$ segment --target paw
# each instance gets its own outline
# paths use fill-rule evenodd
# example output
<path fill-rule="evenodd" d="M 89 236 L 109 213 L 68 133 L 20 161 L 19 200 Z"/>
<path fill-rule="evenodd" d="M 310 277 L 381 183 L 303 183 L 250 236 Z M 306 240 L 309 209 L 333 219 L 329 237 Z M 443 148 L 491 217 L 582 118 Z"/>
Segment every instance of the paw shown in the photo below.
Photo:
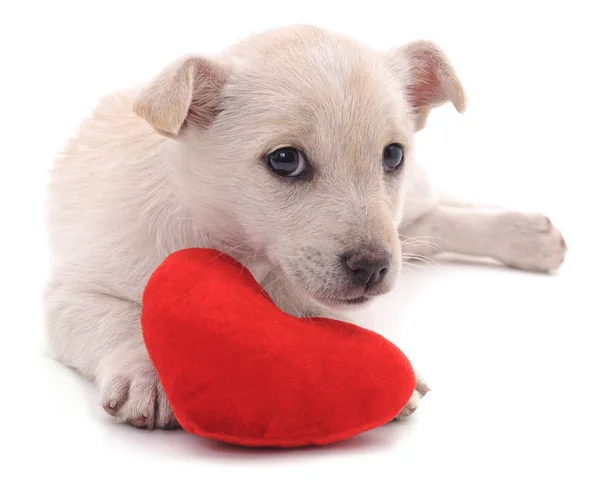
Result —
<path fill-rule="evenodd" d="M 127 423 L 139 428 L 151 429 L 171 429 L 179 427 L 155 370 L 149 359 L 145 356 L 133 360 L 129 359 L 116 359 L 108 366 L 100 379 L 100 385 L 102 397 L 102 404 L 105 411 L 116 418 L 119 423 Z"/>
<path fill-rule="evenodd" d="M 497 258 L 506 265 L 532 271 L 553 271 L 559 268 L 564 260 L 567 248 L 565 241 L 559 230 L 553 225 L 549 218 L 541 214 L 536 214 L 513 212 L 508 212 L 500 215 L 497 224 L 496 232 L 498 236 Z"/>
<path fill-rule="evenodd" d="M 421 379 L 417 377 L 417 382 L 415 390 L 409 400 L 403 408 L 396 418 L 396 420 L 401 419 L 407 417 L 411 415 L 415 412 L 419 405 L 421 400 L 430 390 L 426 383 Z"/>

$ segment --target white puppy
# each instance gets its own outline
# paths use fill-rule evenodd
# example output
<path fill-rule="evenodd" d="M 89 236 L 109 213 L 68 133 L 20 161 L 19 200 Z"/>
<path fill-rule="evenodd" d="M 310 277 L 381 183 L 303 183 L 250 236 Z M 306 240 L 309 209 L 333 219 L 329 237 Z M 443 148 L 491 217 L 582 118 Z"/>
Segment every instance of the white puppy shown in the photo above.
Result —
<path fill-rule="evenodd" d="M 348 320 L 348 311 L 391 289 L 401 266 L 403 237 L 410 241 L 410 255 L 430 255 L 438 250 L 494 258 L 508 265 L 534 270 L 555 270 L 562 262 L 566 247 L 560 234 L 543 215 L 493 210 L 453 201 L 434 193 L 413 159 L 413 133 L 423 128 L 430 109 L 449 101 L 462 113 L 467 102 L 461 84 L 444 53 L 434 44 L 421 40 L 388 52 L 377 52 L 348 38 L 306 25 L 271 31 L 246 40 L 214 59 L 193 55 L 171 64 L 145 87 L 108 96 L 85 123 L 57 162 L 52 174 L 49 219 L 53 265 L 46 298 L 49 337 L 57 358 L 98 384 L 105 410 L 120 421 L 147 428 L 170 428 L 177 424 L 145 349 L 140 329 L 140 298 L 150 274 L 168 254 L 186 247 L 210 247 L 226 252 L 245 263 L 281 308 L 294 315 L 324 315 Z M 422 382 L 403 413 L 410 414 L 427 388 Z M 413 244 L 432 237 L 436 244 Z"/>

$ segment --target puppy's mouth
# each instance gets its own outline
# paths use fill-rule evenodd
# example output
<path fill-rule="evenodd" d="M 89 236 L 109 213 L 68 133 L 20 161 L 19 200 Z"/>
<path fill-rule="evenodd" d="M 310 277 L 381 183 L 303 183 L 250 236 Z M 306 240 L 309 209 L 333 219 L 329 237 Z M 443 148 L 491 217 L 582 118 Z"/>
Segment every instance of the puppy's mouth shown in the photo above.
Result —
<path fill-rule="evenodd" d="M 356 307 L 361 306 L 366 304 L 372 300 L 374 296 L 364 294 L 359 296 L 353 297 L 337 297 L 317 298 L 321 303 L 331 308 L 343 308 Z"/>
<path fill-rule="evenodd" d="M 355 309 L 367 305 L 379 296 L 385 294 L 391 290 L 391 286 L 386 286 L 375 288 L 367 288 L 349 287 L 344 290 L 339 290 L 334 292 L 324 291 L 311 291 L 308 284 L 302 284 L 301 286 L 309 298 L 313 300 L 317 303 L 331 309 Z"/>
<path fill-rule="evenodd" d="M 282 264 L 280 266 L 285 274 L 290 273 L 289 279 L 298 292 L 305 293 L 305 300 L 312 301 L 318 305 L 331 309 L 340 310 L 349 309 L 357 309 L 367 305 L 379 296 L 384 294 L 390 291 L 392 287 L 389 283 L 378 285 L 375 287 L 361 287 L 356 284 L 349 283 L 337 285 L 338 287 L 332 290 L 328 286 L 325 278 L 313 280 L 300 271 Z M 319 287 L 325 279 L 324 287 Z M 345 277 L 342 273 L 339 277 Z"/>
<path fill-rule="evenodd" d="M 342 304 L 354 305 L 358 305 L 363 304 L 367 302 L 371 299 L 371 296 L 366 295 L 362 295 L 362 296 L 351 298 L 344 299 L 340 299 L 339 302 Z"/>

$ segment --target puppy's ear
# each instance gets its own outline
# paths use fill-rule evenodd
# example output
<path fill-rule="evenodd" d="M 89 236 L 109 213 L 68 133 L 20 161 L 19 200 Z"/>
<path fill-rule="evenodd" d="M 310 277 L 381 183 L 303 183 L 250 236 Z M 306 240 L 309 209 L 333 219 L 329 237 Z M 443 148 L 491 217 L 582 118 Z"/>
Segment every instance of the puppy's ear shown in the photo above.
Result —
<path fill-rule="evenodd" d="M 216 62 L 200 57 L 189 57 L 180 60 L 168 66 L 153 79 L 148 86 L 143 89 L 133 107 L 134 112 L 145 120 L 159 133 L 171 137 L 175 137 L 185 128 L 192 126 L 203 128 L 207 127 L 218 113 L 220 108 L 221 94 L 227 80 L 229 72 L 228 68 Z"/>
<path fill-rule="evenodd" d="M 390 58 L 390 66 L 395 76 L 403 86 L 409 102 L 415 113 L 417 131 L 421 130 L 425 125 L 430 110 L 447 102 L 452 102 L 457 111 L 462 113 L 466 108 L 466 95 L 453 67 L 443 51 L 431 41 L 415 41 L 393 51 Z"/>

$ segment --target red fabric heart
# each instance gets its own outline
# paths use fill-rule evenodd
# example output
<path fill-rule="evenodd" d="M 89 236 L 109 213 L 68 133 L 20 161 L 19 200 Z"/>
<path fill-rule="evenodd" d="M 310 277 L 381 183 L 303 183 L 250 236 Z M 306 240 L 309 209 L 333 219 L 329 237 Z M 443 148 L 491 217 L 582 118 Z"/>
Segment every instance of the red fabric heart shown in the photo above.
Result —
<path fill-rule="evenodd" d="M 396 416 L 410 397 L 415 387 L 415 377 L 411 364 L 398 348 L 378 334 L 348 323 L 321 318 L 301 319 L 290 316 L 277 308 L 246 268 L 230 257 L 210 249 L 187 249 L 172 254 L 153 273 L 143 294 L 142 325 L 146 346 L 179 423 L 189 432 L 229 443 L 247 446 L 290 447 L 327 444 L 345 439 L 388 422 Z"/>

